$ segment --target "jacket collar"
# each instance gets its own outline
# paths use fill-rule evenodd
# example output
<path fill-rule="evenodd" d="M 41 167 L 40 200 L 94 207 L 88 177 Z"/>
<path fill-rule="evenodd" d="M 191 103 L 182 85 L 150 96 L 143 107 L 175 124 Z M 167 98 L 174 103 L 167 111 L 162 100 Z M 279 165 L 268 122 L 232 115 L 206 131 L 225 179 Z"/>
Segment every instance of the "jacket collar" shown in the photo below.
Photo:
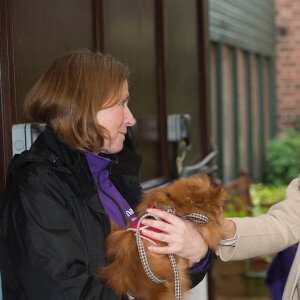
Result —
<path fill-rule="evenodd" d="M 32 146 L 31 151 L 38 154 L 42 154 L 45 159 L 58 166 L 65 166 L 73 172 L 76 177 L 86 196 L 89 197 L 97 191 L 94 181 L 87 162 L 85 154 L 83 151 L 72 148 L 59 139 L 54 132 L 49 126 L 45 126 L 45 132 L 41 134 Z M 138 155 L 125 148 L 120 153 L 114 154 L 102 155 L 113 162 L 117 161 L 118 164 L 111 163 L 112 167 L 116 167 L 120 173 L 131 176 L 135 176 L 140 178 L 142 158 Z"/>
<path fill-rule="evenodd" d="M 37 139 L 32 146 L 30 150 L 32 152 L 42 156 L 51 163 L 59 168 L 61 172 L 72 172 L 75 176 L 85 195 L 84 196 L 88 198 L 94 194 L 96 190 L 96 188 L 91 174 L 83 151 L 72 148 L 59 139 L 54 132 L 49 126 L 46 126 L 44 131 Z"/>

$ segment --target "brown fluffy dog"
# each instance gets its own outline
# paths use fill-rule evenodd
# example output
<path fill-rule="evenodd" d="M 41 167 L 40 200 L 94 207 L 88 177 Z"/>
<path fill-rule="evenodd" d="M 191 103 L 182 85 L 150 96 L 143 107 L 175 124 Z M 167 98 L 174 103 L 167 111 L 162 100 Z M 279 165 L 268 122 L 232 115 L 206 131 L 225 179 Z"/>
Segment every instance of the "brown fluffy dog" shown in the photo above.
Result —
<path fill-rule="evenodd" d="M 156 283 L 149 279 L 145 272 L 141 263 L 136 243 L 136 237 L 132 231 L 121 230 L 113 225 L 111 234 L 108 237 L 106 243 L 106 254 L 109 265 L 101 270 L 98 279 L 105 283 L 113 289 L 120 299 L 127 292 L 131 292 L 138 300 L 156 300 L 175 299 L 174 290 L 174 272 L 170 264 L 168 255 L 157 254 L 149 252 L 146 248 L 152 243 L 144 239 L 143 242 L 150 268 L 153 274 L 158 278 L 168 280 L 164 283 Z M 208 218 L 208 224 L 193 223 L 203 236 L 207 243 L 210 249 L 216 249 L 221 233 L 220 222 L 220 216 L 222 212 L 222 204 L 225 197 L 225 191 L 220 187 L 212 187 L 209 178 L 203 174 L 199 174 L 192 178 L 186 179 L 179 179 L 169 186 L 161 188 L 148 192 L 143 195 L 141 203 L 137 206 L 136 211 L 137 217 L 142 216 L 150 206 L 154 205 L 156 208 L 166 210 L 174 207 L 176 215 L 183 216 L 193 213 L 198 213 L 205 214 Z M 187 260 L 176 256 L 176 261 L 180 276 L 181 288 L 182 294 L 190 288 L 191 284 L 187 270 L 189 265 Z M 165 246 L 164 243 L 159 242 L 158 245 Z"/>

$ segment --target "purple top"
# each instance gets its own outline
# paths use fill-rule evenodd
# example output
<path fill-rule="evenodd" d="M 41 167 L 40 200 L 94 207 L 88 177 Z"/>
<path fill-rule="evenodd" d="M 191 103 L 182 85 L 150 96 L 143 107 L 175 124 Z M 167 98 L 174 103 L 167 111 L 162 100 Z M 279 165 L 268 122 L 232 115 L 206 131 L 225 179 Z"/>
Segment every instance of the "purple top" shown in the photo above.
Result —
<path fill-rule="evenodd" d="M 198 272 L 202 270 L 207 266 L 210 256 L 210 251 L 207 252 L 209 253 L 207 253 L 205 258 L 203 262 L 197 266 L 192 269 L 188 270 L 191 272 Z"/>
<path fill-rule="evenodd" d="M 86 156 L 88 164 L 98 190 L 98 194 L 101 202 L 106 212 L 111 220 L 124 230 L 127 224 L 132 222 L 137 218 L 133 210 L 112 183 L 109 178 L 109 170 L 108 166 L 111 161 L 108 159 L 92 153 L 88 152 L 87 151 Z"/>
<path fill-rule="evenodd" d="M 276 254 L 272 262 L 269 266 L 264 280 L 267 287 L 271 295 L 273 300 L 282 300 L 283 293 L 288 276 L 295 257 L 299 245 L 296 244 Z"/>

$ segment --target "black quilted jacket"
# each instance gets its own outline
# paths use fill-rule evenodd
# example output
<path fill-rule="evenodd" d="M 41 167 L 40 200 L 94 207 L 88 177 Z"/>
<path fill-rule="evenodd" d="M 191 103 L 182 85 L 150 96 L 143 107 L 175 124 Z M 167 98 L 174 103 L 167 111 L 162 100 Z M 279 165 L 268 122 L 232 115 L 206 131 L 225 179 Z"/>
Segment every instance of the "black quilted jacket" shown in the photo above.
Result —
<path fill-rule="evenodd" d="M 20 300 L 27 299 L 31 300 L 64 299 L 72 300 L 81 299 L 102 299 L 113 300 L 118 298 L 111 289 L 97 281 L 93 275 L 99 267 L 107 265 L 104 256 L 105 240 L 110 231 L 110 225 L 109 218 L 103 208 L 99 199 L 97 190 L 83 152 L 72 149 L 61 142 L 50 128 L 46 127 L 45 132 L 40 135 L 30 150 L 14 157 L 7 172 L 7 185 L 0 204 L 0 266 L 2 278 L 3 300 Z M 112 170 L 111 180 L 133 209 L 137 205 L 141 191 L 139 182 L 141 163 L 141 158 L 132 152 L 125 149 L 118 156 L 119 164 Z M 204 270 L 191 275 L 195 286 L 202 280 L 213 259 Z"/>

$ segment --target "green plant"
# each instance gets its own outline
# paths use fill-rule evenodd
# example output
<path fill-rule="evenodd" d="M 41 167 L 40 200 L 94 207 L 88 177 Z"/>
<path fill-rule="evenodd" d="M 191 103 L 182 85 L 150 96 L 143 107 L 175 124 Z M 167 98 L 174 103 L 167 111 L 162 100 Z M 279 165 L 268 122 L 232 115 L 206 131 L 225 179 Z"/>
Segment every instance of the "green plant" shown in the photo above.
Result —
<path fill-rule="evenodd" d="M 286 186 L 285 185 L 279 186 L 267 185 L 260 183 L 258 184 L 251 184 L 250 187 L 250 193 L 251 201 L 253 205 L 271 205 L 275 203 L 277 203 L 283 200 L 285 195 Z"/>
<path fill-rule="evenodd" d="M 242 202 L 240 198 L 235 196 L 236 197 L 226 197 L 230 201 L 226 206 L 223 212 L 224 218 L 233 217 L 258 216 L 266 213 L 270 206 L 283 200 L 285 195 L 286 186 L 281 186 L 265 185 L 261 183 L 257 184 L 251 184 L 249 188 L 251 203 L 252 204 L 250 208 Z"/>
<path fill-rule="evenodd" d="M 300 117 L 296 117 L 294 123 L 295 121 L 295 129 L 298 131 L 300 131 Z"/>
<path fill-rule="evenodd" d="M 252 216 L 257 216 L 266 213 L 270 206 L 283 200 L 285 195 L 286 186 L 281 186 L 265 185 L 261 183 L 257 184 L 251 184 L 250 187 L 250 194 L 252 205 L 251 212 Z"/>
<path fill-rule="evenodd" d="M 226 210 L 227 211 L 223 211 L 223 216 L 224 218 L 237 217 L 244 217 L 249 216 L 249 212 L 248 214 L 247 210 L 236 210 L 234 204 L 228 204 Z"/>
<path fill-rule="evenodd" d="M 298 176 L 300 168 L 299 169 L 300 163 L 300 131 L 293 129 L 288 129 L 281 132 L 277 136 L 270 140 L 267 146 L 266 157 L 266 161 L 265 184 L 271 184 L 276 186 L 287 185 L 290 181 Z"/>
<path fill-rule="evenodd" d="M 223 212 L 223 216 L 224 218 L 235 217 L 245 217 L 250 215 L 249 212 L 250 211 L 248 206 L 245 205 L 239 197 L 236 196 L 232 197 L 228 196 L 226 198 L 230 201 L 226 206 L 226 210 L 225 208 Z"/>

